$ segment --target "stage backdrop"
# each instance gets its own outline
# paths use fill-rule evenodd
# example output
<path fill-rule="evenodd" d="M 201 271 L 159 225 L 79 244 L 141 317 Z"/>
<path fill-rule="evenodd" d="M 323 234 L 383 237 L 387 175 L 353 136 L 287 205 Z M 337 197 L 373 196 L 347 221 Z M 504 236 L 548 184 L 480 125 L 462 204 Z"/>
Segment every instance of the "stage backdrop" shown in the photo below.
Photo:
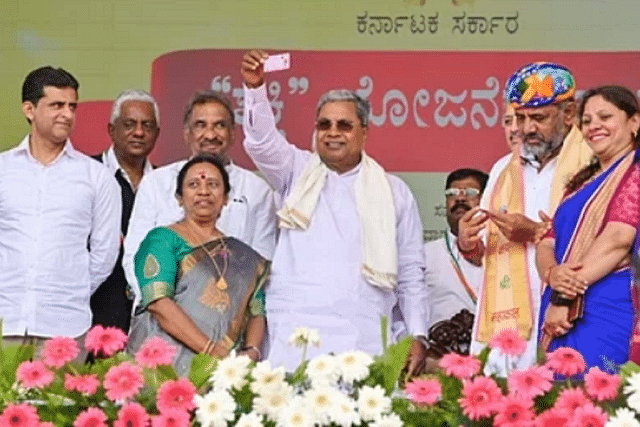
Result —
<path fill-rule="evenodd" d="M 281 0 L 273 3 L 260 0 L 189 0 L 170 2 L 162 0 L 63 0 L 59 2 L 0 0 L 0 126 L 3 130 L 0 150 L 15 146 L 28 129 L 20 108 L 20 85 L 30 69 L 49 64 L 66 68 L 79 78 L 81 103 L 74 143 L 87 153 L 96 153 L 107 146 L 106 125 L 112 100 L 123 89 L 137 87 L 149 90 L 161 101 L 161 135 L 152 158 L 158 165 L 187 155 L 180 133 L 183 106 L 194 90 L 212 87 L 227 92 L 239 110 L 241 103 L 238 59 L 247 48 L 260 47 L 273 52 L 292 51 L 292 69 L 269 76 L 269 92 L 280 129 L 297 144 L 308 148 L 317 96 L 331 87 L 355 88 L 371 99 L 373 110 L 369 153 L 408 182 L 418 201 L 427 237 L 432 237 L 444 228 L 444 175 L 456 167 L 473 166 L 486 170 L 507 149 L 499 128 L 503 81 L 516 68 L 529 61 L 555 60 L 568 66 L 575 72 L 580 89 L 596 84 L 615 82 L 639 89 L 637 52 L 640 38 L 640 11 L 637 0 L 603 0 L 596 2 L 578 2 L 574 0 L 308 0 Z M 242 132 L 238 129 L 233 155 L 241 165 L 250 165 L 241 148 Z"/>

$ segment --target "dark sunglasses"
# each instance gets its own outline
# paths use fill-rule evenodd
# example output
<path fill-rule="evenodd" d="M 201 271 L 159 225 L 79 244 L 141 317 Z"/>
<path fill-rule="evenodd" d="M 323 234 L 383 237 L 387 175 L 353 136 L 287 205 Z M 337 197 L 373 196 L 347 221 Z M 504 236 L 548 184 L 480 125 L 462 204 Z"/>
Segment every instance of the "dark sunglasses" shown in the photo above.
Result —
<path fill-rule="evenodd" d="M 334 121 L 327 119 L 321 119 L 316 122 L 315 126 L 316 130 L 321 131 L 326 131 L 331 129 L 335 122 L 336 127 L 339 132 L 348 132 L 352 131 L 354 127 L 354 123 L 347 120 L 342 119 L 334 122 Z"/>

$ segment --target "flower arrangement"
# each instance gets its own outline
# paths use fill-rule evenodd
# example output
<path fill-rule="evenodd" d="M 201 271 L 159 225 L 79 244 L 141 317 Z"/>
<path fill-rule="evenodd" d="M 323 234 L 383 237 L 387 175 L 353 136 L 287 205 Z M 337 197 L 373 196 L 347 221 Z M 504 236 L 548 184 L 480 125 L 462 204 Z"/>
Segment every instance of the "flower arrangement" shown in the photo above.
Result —
<path fill-rule="evenodd" d="M 45 342 L 37 359 L 33 346 L 2 346 L 0 353 L 0 426 L 33 427 L 68 426 L 83 427 L 189 426 L 195 404 L 194 399 L 196 388 L 191 380 L 178 378 L 171 364 L 176 348 L 156 337 L 149 339 L 134 356 L 123 353 L 127 338 L 124 333 L 116 328 L 96 326 L 88 332 L 84 343 L 86 350 L 96 358 L 90 365 L 75 360 L 81 354 L 77 341 L 66 337 L 56 337 Z M 197 380 L 198 368 L 191 373 Z M 200 372 L 201 377 L 206 378 L 210 373 Z"/>
<path fill-rule="evenodd" d="M 489 349 L 477 357 L 450 353 L 441 358 L 436 372 L 413 379 L 399 388 L 398 383 L 410 344 L 410 338 L 388 347 L 383 338 L 384 354 L 374 357 L 359 351 L 319 356 L 306 361 L 306 350 L 309 345 L 320 346 L 320 338 L 315 330 L 299 327 L 290 338 L 290 343 L 301 350 L 302 362 L 294 373 L 286 373 L 283 367 L 274 367 L 267 361 L 255 363 L 245 356 L 233 354 L 219 361 L 203 354 L 195 357 L 189 378 L 178 378 L 170 363 L 177 350 L 159 338 L 150 338 L 134 356 L 122 352 L 127 338 L 120 330 L 96 326 L 86 335 L 85 348 L 97 357 L 93 365 L 74 362 L 80 350 L 74 339 L 58 337 L 47 341 L 37 359 L 31 346 L 0 348 L 0 426 L 25 427 L 71 426 L 76 427 L 163 427 L 167 426 L 238 427 L 309 427 L 492 426 L 507 427 L 640 426 L 640 366 L 630 363 L 622 367 L 619 376 L 593 368 L 586 372 L 583 358 L 574 350 L 562 348 L 548 354 L 544 364 L 523 370 L 512 370 L 506 378 L 484 375 L 483 370 Z M 518 356 L 524 349 L 522 341 L 511 331 L 503 331 L 490 345 L 509 357 Z M 570 378 L 554 382 L 554 374 Z"/>

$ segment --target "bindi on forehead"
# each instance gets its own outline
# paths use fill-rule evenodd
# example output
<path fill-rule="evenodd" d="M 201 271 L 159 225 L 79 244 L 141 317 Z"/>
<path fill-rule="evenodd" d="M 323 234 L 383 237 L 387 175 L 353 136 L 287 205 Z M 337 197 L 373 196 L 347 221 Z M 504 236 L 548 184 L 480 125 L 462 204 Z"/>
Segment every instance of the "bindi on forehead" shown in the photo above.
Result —
<path fill-rule="evenodd" d="M 195 168 L 193 172 L 195 176 L 200 178 L 203 179 L 209 178 L 213 178 L 214 176 L 210 171 L 203 167 L 201 168 Z"/>

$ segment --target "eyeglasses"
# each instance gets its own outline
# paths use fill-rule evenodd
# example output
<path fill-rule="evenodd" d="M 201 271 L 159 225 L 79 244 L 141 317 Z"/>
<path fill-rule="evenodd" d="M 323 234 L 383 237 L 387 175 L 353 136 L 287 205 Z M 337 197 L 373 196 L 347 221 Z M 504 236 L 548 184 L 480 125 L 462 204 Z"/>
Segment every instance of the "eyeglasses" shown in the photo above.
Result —
<path fill-rule="evenodd" d="M 352 131 L 354 127 L 354 123 L 347 120 L 341 119 L 337 121 L 333 121 L 328 119 L 321 119 L 316 122 L 315 127 L 317 131 L 326 131 L 331 129 L 335 122 L 336 127 L 339 132 L 348 132 Z"/>
<path fill-rule="evenodd" d="M 449 188 L 444 191 L 446 197 L 458 197 L 463 195 L 469 198 L 477 197 L 481 194 L 479 189 L 469 187 L 464 189 L 458 188 Z"/>

